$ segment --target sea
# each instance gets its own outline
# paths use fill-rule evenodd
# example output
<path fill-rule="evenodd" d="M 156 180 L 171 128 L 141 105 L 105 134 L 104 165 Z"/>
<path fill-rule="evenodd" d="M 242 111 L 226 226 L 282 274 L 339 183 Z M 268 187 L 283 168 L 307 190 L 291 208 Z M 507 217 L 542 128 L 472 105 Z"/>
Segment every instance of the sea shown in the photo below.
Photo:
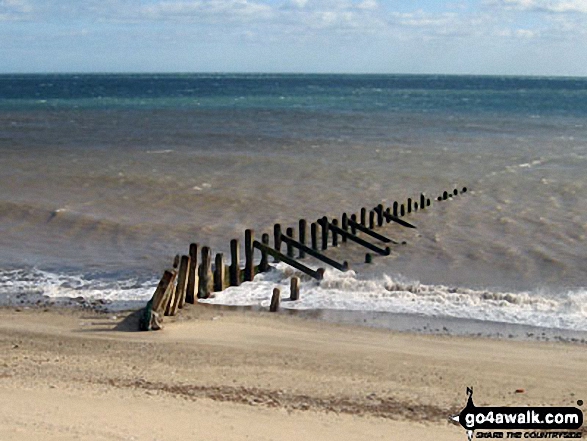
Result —
<path fill-rule="evenodd" d="M 332 259 L 349 261 L 351 271 L 343 273 L 309 257 L 302 261 L 311 268 L 326 267 L 325 278 L 319 282 L 282 263 L 251 281 L 217 294 L 206 303 L 265 309 L 274 287 L 279 286 L 287 300 L 290 275 L 301 275 L 301 300 L 282 302 L 282 310 L 324 317 L 352 317 L 366 324 L 404 323 L 406 328 L 443 330 L 462 327 L 464 323 L 492 324 L 494 333 L 512 326 L 578 332 L 587 332 L 587 78 L 491 76 L 399 75 L 207 74 L 84 74 L 0 75 L 0 305 L 23 306 L 72 300 L 100 304 L 112 311 L 141 308 L 153 293 L 158 280 L 177 254 L 187 254 L 190 242 L 206 245 L 229 261 L 230 239 L 244 240 L 244 229 L 271 234 L 275 223 L 296 228 L 300 219 L 336 218 L 376 206 L 417 201 L 423 192 L 432 204 L 402 218 L 418 228 L 412 230 L 391 222 L 376 231 L 406 245 L 391 244 L 391 256 L 374 255 L 373 263 L 365 264 L 365 247 L 348 242 L 326 252 Z M 438 196 L 456 189 L 458 194 L 439 202 Z M 384 245 L 362 234 L 370 243 Z"/>

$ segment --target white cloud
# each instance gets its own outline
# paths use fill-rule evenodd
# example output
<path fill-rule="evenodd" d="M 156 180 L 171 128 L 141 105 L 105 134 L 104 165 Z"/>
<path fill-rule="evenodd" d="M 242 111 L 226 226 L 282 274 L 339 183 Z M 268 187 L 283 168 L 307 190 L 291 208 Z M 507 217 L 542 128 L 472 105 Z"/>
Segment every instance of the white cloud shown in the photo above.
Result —
<path fill-rule="evenodd" d="M 243 0 L 193 0 L 191 1 L 166 1 L 154 4 L 141 8 L 140 12 L 143 17 L 151 19 L 200 19 L 209 17 L 230 18 L 242 18 L 259 19 L 271 17 L 273 10 L 269 5 L 262 3 Z"/>
<path fill-rule="evenodd" d="M 587 13 L 587 0 L 491 0 L 488 4 L 493 5 L 500 6 L 506 9 L 525 11 L 530 11 L 558 13 Z"/>

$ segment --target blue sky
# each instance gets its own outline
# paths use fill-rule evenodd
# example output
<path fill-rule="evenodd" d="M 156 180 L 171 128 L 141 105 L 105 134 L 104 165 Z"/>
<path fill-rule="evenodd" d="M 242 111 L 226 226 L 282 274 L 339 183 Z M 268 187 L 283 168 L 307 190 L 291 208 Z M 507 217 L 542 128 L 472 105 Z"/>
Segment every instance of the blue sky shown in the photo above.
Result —
<path fill-rule="evenodd" d="M 463 0 L 443 1 L 421 0 L 22 0 L 0 0 L 0 72 L 306 72 L 483 74 L 587 76 L 587 0 Z"/>

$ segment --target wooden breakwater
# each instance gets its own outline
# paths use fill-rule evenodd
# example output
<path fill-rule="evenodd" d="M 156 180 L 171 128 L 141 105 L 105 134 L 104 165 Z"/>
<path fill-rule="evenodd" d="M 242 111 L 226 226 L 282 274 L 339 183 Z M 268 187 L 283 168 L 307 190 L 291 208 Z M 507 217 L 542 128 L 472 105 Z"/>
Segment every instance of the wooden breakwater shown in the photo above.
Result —
<path fill-rule="evenodd" d="M 417 227 L 403 218 L 408 214 L 429 208 L 433 201 L 422 192 L 418 198 L 409 198 L 403 203 L 395 201 L 388 207 L 380 204 L 369 210 L 363 206 L 357 214 L 343 213 L 340 219 L 324 216 L 309 224 L 306 219 L 300 219 L 296 227 L 287 227 L 284 234 L 281 224 L 273 225 L 273 247 L 268 233 L 262 233 L 261 241 L 255 240 L 255 231 L 247 228 L 244 233 L 244 268 L 240 258 L 240 240 L 235 238 L 230 241 L 230 265 L 226 265 L 223 253 L 216 253 L 213 261 L 210 247 L 191 242 L 187 255 L 176 255 L 171 269 L 165 270 L 153 296 L 141 313 L 140 330 L 160 330 L 163 317 L 176 315 L 186 304 L 195 304 L 200 299 L 209 298 L 213 292 L 222 291 L 230 286 L 239 286 L 242 282 L 251 282 L 256 274 L 270 270 L 269 257 L 275 262 L 284 262 L 319 282 L 324 276 L 324 266 L 314 270 L 300 261 L 309 256 L 328 266 L 340 271 L 347 271 L 350 267 L 348 261 L 339 262 L 323 254 L 328 248 L 351 243 L 366 249 L 365 262 L 370 264 L 375 256 L 390 256 L 392 246 L 406 245 L 405 241 L 400 242 L 375 231 L 379 227 L 392 223 L 405 228 Z M 467 187 L 460 190 L 444 191 L 436 198 L 436 202 L 442 202 L 467 192 Z M 290 300 L 299 300 L 299 278 L 293 277 L 291 281 Z M 280 290 L 275 288 L 269 310 L 278 311 L 280 302 Z M 260 254 L 260 261 L 255 266 L 255 250 Z M 308 224 L 310 228 L 310 242 L 307 241 Z"/>

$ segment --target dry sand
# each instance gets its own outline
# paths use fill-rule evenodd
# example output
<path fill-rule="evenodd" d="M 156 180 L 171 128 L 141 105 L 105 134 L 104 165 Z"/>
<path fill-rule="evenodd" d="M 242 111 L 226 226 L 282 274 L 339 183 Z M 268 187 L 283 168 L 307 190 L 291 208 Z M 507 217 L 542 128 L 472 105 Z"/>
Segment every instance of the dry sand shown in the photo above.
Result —
<path fill-rule="evenodd" d="M 330 324 L 294 317 L 249 311 L 225 311 L 210 307 L 189 305 L 177 318 L 166 321 L 164 331 L 144 333 L 130 332 L 136 325 L 134 315 L 119 317 L 84 310 L 0 309 L 0 440 L 377 440 L 466 440 L 465 430 L 448 422 L 446 417 L 464 407 L 466 386 L 474 386 L 476 405 L 576 405 L 578 398 L 587 401 L 587 350 L 584 344 L 506 341 L 472 338 L 403 334 L 388 331 Z"/>

